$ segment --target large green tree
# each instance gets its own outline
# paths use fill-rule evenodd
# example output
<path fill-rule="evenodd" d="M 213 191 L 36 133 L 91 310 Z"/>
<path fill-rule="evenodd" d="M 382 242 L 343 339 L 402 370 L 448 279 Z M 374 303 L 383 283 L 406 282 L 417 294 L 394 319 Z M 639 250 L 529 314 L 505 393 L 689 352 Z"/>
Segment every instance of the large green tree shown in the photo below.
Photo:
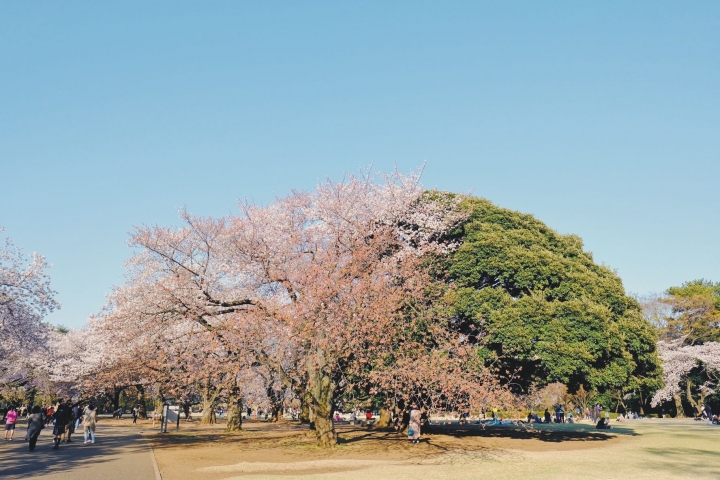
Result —
<path fill-rule="evenodd" d="M 720 283 L 716 283 L 703 279 L 687 282 L 678 287 L 672 287 L 667 290 L 667 297 L 662 300 L 670 307 L 670 314 L 666 316 L 664 324 L 661 329 L 661 337 L 668 339 L 684 338 L 687 344 L 700 344 L 712 341 L 716 342 L 720 341 Z"/>
<path fill-rule="evenodd" d="M 644 319 L 638 302 L 626 294 L 620 278 L 610 269 L 594 262 L 591 254 L 583 250 L 582 240 L 577 235 L 561 235 L 533 216 L 497 207 L 485 199 L 469 198 L 462 205 L 469 210 L 469 217 L 456 233 L 460 247 L 448 256 L 439 274 L 449 286 L 446 299 L 451 318 L 486 346 L 484 350 L 488 363 L 496 366 L 507 383 L 517 391 L 526 391 L 531 384 L 565 383 L 573 391 L 580 387 L 615 395 L 633 391 L 640 394 L 643 403 L 648 394 L 659 386 L 661 371 L 655 345 L 656 333 L 652 325 Z"/>

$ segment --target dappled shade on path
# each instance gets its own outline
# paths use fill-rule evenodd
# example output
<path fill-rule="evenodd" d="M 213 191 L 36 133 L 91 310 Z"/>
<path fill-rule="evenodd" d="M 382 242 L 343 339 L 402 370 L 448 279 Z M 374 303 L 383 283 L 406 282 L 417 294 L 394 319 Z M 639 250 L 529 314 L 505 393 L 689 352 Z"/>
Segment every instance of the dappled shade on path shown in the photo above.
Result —
<path fill-rule="evenodd" d="M 98 438 L 96 444 L 83 444 L 83 434 L 77 432 L 69 444 L 63 443 L 58 450 L 52 450 L 52 428 L 45 428 L 39 437 L 36 449 L 32 453 L 28 449 L 28 443 L 23 441 L 25 430 L 24 426 L 18 428 L 15 441 L 0 443 L 0 478 L 6 479 L 21 478 L 70 479 L 76 480 L 91 479 L 117 479 L 156 480 L 150 450 L 146 441 L 138 432 L 120 428 L 104 427 L 98 424 Z"/>

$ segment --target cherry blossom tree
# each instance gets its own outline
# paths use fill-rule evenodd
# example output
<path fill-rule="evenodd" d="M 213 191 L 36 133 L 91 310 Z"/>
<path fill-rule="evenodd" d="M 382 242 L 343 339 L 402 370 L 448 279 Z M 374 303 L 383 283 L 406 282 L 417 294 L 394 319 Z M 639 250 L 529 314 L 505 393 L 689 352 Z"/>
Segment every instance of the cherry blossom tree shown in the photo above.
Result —
<path fill-rule="evenodd" d="M 133 332 L 173 331 L 178 328 L 200 328 L 209 351 L 221 352 L 226 363 L 234 363 L 239 374 L 250 359 L 259 364 L 309 409 L 321 447 L 337 443 L 331 416 L 343 392 L 361 385 L 378 393 L 411 396 L 423 390 L 439 398 L 451 398 L 466 404 L 486 401 L 498 392 L 490 373 L 473 353 L 474 344 L 453 330 L 450 320 L 433 313 L 432 302 L 436 297 L 424 262 L 428 255 L 443 254 L 456 246 L 446 236 L 466 215 L 458 208 L 459 197 L 424 193 L 417 175 L 393 175 L 378 177 L 367 175 L 347 177 L 343 182 L 322 182 L 314 192 L 295 192 L 264 207 L 242 202 L 239 215 L 218 219 L 195 217 L 183 211 L 184 228 L 141 227 L 133 235 L 130 244 L 140 250 L 129 262 L 128 282 L 113 292 L 109 307 L 111 322 Z M 194 372 L 212 373 L 218 365 L 200 362 Z"/>
<path fill-rule="evenodd" d="M 7 237 L 0 246 L 0 336 L 3 340 L 0 344 L 0 377 L 9 380 L 27 376 L 37 365 L 30 360 L 39 360 L 38 352 L 46 353 L 47 342 L 52 330 L 43 320 L 46 315 L 59 307 L 59 303 L 54 299 L 55 293 L 50 286 L 50 279 L 46 272 L 49 266 L 42 254 L 34 253 L 27 258 Z M 4 230 L 0 226 L 0 235 Z"/>
<path fill-rule="evenodd" d="M 684 384 L 687 401 L 693 405 L 698 413 L 705 397 L 714 393 L 720 380 L 720 342 L 709 342 L 699 345 L 685 345 L 685 338 L 672 341 L 658 341 L 658 352 L 663 362 L 663 378 L 665 386 L 656 392 L 652 399 L 652 406 L 659 406 L 662 402 L 673 400 L 676 406 L 678 416 L 684 416 L 681 398 Z M 701 374 L 705 381 L 696 387 L 699 398 L 699 402 L 693 398 L 691 372 L 695 372 Z"/>

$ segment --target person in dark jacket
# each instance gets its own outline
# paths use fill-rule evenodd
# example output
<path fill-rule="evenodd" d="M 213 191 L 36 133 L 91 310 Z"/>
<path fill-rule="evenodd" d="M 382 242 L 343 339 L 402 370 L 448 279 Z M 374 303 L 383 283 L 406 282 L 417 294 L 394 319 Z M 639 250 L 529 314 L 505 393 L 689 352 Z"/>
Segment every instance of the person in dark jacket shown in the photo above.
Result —
<path fill-rule="evenodd" d="M 71 436 L 75 431 L 74 425 L 75 421 L 75 413 L 72 402 L 69 399 L 66 405 L 69 413 L 67 419 L 65 430 L 65 434 L 63 437 L 63 443 L 72 443 Z"/>
<path fill-rule="evenodd" d="M 38 437 L 41 431 L 45 426 L 43 417 L 40 406 L 37 405 L 33 407 L 32 412 L 28 417 L 27 437 L 29 441 L 29 450 L 32 451 L 34 450 L 37 442 Z"/>
<path fill-rule="evenodd" d="M 608 420 L 604 418 L 601 417 L 597 423 L 596 428 L 599 429 L 612 429 L 613 427 L 609 425 Z"/>
<path fill-rule="evenodd" d="M 73 426 L 73 434 L 79 425 L 79 421 L 81 417 L 81 409 L 79 403 L 75 403 L 73 406 L 72 410 Z"/>
<path fill-rule="evenodd" d="M 57 451 L 62 436 L 65 431 L 67 424 L 71 418 L 72 413 L 68 405 L 61 399 L 57 408 L 53 415 L 53 422 L 54 426 L 53 428 L 54 444 L 53 449 Z"/>

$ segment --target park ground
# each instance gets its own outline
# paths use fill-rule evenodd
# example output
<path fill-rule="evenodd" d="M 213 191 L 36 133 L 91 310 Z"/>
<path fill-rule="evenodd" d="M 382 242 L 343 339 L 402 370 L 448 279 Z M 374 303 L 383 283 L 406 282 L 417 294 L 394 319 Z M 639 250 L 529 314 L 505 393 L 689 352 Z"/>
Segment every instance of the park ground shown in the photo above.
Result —
<path fill-rule="evenodd" d="M 318 448 L 306 429 L 293 425 L 273 425 L 260 422 L 247 422 L 241 434 L 225 434 L 221 426 L 182 425 L 179 432 L 164 434 L 145 432 L 151 443 L 163 480 L 279 478 L 326 479 L 467 479 L 482 478 L 505 479 L 611 478 L 636 479 L 720 478 L 720 428 L 691 420 L 648 419 L 619 423 L 610 431 L 597 431 L 591 423 L 539 425 L 535 432 L 516 427 L 489 427 L 484 431 L 475 426 L 463 429 L 439 427 L 424 436 L 424 442 L 414 446 L 397 434 L 372 431 L 361 427 L 341 426 L 339 447 L 328 450 Z"/>
<path fill-rule="evenodd" d="M 690 420 L 652 419 L 615 423 L 612 431 L 597 431 L 590 423 L 538 425 L 534 432 L 513 426 L 492 427 L 482 430 L 478 427 L 438 426 L 423 435 L 423 442 L 413 446 L 401 435 L 371 430 L 357 426 L 339 426 L 340 444 L 331 450 L 315 447 L 313 433 L 295 424 L 271 424 L 253 421 L 245 423 L 243 432 L 231 434 L 223 432 L 224 425 L 201 426 L 197 422 L 181 423 L 180 430 L 162 434 L 148 421 L 132 425 L 130 420 L 101 419 L 98 425 L 98 444 L 70 443 L 53 452 L 49 432 L 44 431 L 35 454 L 29 454 L 20 434 L 13 443 L 0 441 L 0 478 L 34 478 L 51 480 L 116 479 L 180 480 L 201 479 L 390 479 L 395 480 L 425 478 L 434 480 L 455 479 L 644 479 L 720 478 L 720 427 Z"/>

